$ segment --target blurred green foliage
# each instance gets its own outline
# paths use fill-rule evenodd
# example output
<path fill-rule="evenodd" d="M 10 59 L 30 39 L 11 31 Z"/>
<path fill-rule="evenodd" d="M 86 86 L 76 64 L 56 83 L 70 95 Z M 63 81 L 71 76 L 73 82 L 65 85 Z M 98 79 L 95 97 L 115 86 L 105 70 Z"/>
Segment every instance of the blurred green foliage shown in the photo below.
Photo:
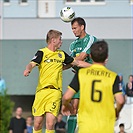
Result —
<path fill-rule="evenodd" d="M 11 116 L 12 118 L 12 114 L 14 106 L 14 101 L 13 103 L 10 99 L 10 96 L 6 94 L 8 93 L 5 93 L 8 91 L 6 90 L 3 95 L 2 93 L 0 96 L 0 133 L 8 133 L 9 131 L 8 132 L 8 128 L 10 121 Z"/>

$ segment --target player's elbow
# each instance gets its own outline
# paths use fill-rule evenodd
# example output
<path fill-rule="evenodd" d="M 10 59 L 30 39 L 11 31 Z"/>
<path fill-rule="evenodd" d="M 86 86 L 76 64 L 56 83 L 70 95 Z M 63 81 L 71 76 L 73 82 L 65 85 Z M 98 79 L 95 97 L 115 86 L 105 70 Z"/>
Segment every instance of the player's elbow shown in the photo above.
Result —
<path fill-rule="evenodd" d="M 62 99 L 62 101 L 68 102 L 70 99 L 68 96 L 64 95 Z"/>

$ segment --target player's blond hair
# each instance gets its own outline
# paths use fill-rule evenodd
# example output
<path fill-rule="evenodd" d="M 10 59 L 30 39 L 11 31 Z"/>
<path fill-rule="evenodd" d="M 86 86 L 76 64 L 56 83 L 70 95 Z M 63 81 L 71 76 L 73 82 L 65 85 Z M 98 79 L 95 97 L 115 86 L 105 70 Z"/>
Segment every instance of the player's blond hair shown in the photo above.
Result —
<path fill-rule="evenodd" d="M 49 30 L 49 32 L 47 34 L 46 38 L 46 42 L 49 43 L 50 42 L 52 38 L 57 38 L 63 34 L 59 31 L 55 30 Z"/>

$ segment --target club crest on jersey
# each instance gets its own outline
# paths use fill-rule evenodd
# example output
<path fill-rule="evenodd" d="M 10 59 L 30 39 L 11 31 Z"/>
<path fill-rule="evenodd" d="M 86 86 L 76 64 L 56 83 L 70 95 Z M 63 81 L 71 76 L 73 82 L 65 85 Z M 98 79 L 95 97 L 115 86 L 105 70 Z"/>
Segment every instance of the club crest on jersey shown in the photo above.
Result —
<path fill-rule="evenodd" d="M 61 59 L 62 58 L 62 54 L 60 53 L 58 53 L 58 55 Z"/>

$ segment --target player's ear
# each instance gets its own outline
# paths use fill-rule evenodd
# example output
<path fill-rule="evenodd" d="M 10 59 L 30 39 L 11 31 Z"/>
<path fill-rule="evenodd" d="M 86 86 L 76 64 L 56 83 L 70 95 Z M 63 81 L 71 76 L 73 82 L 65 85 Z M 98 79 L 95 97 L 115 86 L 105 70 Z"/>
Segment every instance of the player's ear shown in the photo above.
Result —
<path fill-rule="evenodd" d="M 105 60 L 104 64 L 106 65 L 108 61 L 108 56 Z"/>
<path fill-rule="evenodd" d="M 84 25 L 81 25 L 81 30 L 84 30 Z"/>
<path fill-rule="evenodd" d="M 56 39 L 54 38 L 53 38 L 51 40 L 54 44 Z"/>

